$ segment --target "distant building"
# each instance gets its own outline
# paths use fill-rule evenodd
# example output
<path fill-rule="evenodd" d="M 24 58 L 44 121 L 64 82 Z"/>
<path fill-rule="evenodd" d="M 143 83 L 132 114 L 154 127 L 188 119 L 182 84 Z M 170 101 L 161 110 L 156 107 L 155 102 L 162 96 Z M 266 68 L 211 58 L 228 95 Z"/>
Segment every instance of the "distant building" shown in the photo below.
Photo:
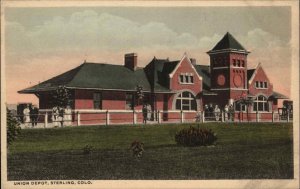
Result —
<path fill-rule="evenodd" d="M 249 109 L 250 112 L 269 112 L 277 110 L 278 99 L 283 99 L 288 98 L 277 92 L 273 91 L 273 85 L 260 64 L 254 69 L 247 69 L 248 62 L 247 57 L 249 53 L 230 33 L 226 33 L 224 37 L 219 41 L 213 49 L 207 52 L 210 57 L 210 66 L 202 65 L 198 65 L 195 59 L 189 59 L 185 53 L 181 60 L 173 61 L 166 59 L 159 59 L 154 57 L 146 67 L 142 68 L 138 67 L 138 57 L 136 53 L 126 54 L 124 58 L 124 65 L 117 65 L 98 63 L 91 63 L 85 62 L 79 66 L 73 69 L 39 84 L 20 91 L 18 93 L 29 94 L 35 94 L 39 99 L 39 105 L 40 109 L 51 109 L 53 105 L 51 103 L 51 92 L 61 85 L 66 86 L 72 92 L 72 109 L 109 109 L 119 110 L 142 109 L 142 103 L 150 104 L 153 110 L 203 110 L 204 104 L 218 104 L 221 109 L 227 104 L 233 104 L 236 111 L 245 111 L 245 107 L 238 102 L 242 98 L 254 98 L 254 104 Z M 143 102 L 137 98 L 137 86 L 142 86 L 144 94 Z"/>

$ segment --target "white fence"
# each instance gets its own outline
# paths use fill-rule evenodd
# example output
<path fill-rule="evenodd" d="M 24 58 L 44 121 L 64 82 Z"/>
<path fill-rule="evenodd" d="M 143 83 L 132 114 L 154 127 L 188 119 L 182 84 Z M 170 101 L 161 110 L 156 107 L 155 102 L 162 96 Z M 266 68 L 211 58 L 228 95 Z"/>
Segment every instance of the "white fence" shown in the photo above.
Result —
<path fill-rule="evenodd" d="M 229 113 L 222 112 L 218 114 L 213 113 L 209 113 L 201 111 L 198 112 L 194 111 L 183 111 L 177 110 L 159 111 L 150 112 L 150 119 L 144 119 L 144 116 L 142 110 L 93 110 L 87 109 L 73 110 L 71 116 L 70 120 L 66 120 L 62 117 L 61 119 L 52 119 L 52 110 L 40 109 L 38 117 L 38 123 L 39 127 L 44 127 L 44 128 L 56 126 L 64 126 L 97 125 L 103 125 L 142 124 L 146 122 L 146 124 L 151 124 L 155 123 L 159 124 L 164 123 L 187 123 L 198 122 L 202 123 L 207 122 L 292 122 L 292 115 L 283 116 L 278 113 L 272 112 L 251 112 L 247 114 L 246 112 L 236 112 L 231 114 Z M 29 122 L 22 124 L 29 126 L 33 123 L 31 119 Z M 20 115 L 19 118 L 23 118 Z M 71 124 L 66 124 L 68 122 Z"/>

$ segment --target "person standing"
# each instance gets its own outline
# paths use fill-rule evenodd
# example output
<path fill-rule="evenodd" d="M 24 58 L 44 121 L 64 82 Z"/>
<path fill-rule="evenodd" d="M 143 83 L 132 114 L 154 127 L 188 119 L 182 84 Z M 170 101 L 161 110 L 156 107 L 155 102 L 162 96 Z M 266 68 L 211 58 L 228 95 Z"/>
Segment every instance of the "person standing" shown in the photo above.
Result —
<path fill-rule="evenodd" d="M 72 112 L 72 111 L 69 105 L 64 109 L 64 119 L 63 117 L 64 121 L 64 124 L 67 126 L 71 126 L 72 124 L 72 114 L 71 116 Z"/>
<path fill-rule="evenodd" d="M 220 109 L 217 104 L 216 106 L 215 104 L 214 113 L 216 121 L 219 121 L 220 115 Z"/>
<path fill-rule="evenodd" d="M 225 121 L 229 121 L 228 120 L 229 114 L 228 116 L 229 112 L 229 106 L 226 104 L 224 108 L 224 111 Z"/>
<path fill-rule="evenodd" d="M 207 104 L 205 104 L 204 108 L 204 112 L 205 118 L 207 118 L 209 114 L 209 109 Z"/>
<path fill-rule="evenodd" d="M 30 112 L 29 105 L 26 105 L 26 106 L 23 111 L 24 119 L 24 123 L 25 127 L 29 126 L 30 122 Z"/>
<path fill-rule="evenodd" d="M 62 127 L 63 127 L 64 123 L 64 108 L 60 107 L 58 109 L 58 116 L 59 126 Z"/>
<path fill-rule="evenodd" d="M 230 105 L 229 108 L 229 114 L 230 116 L 229 117 L 230 121 L 234 121 L 234 110 L 233 105 Z"/>
<path fill-rule="evenodd" d="M 151 120 L 151 116 L 152 112 L 151 105 L 149 104 L 147 104 L 147 120 L 150 121 Z"/>
<path fill-rule="evenodd" d="M 39 112 L 37 107 L 33 105 L 31 109 L 30 110 L 30 116 L 32 124 L 32 127 L 37 126 L 38 114 Z"/>
<path fill-rule="evenodd" d="M 209 115 L 208 115 L 210 120 L 213 119 L 214 114 L 214 110 L 213 105 L 211 102 L 209 105 L 209 109 L 208 107 L 209 111 Z"/>
<path fill-rule="evenodd" d="M 59 115 L 58 109 L 55 105 L 52 110 L 52 118 L 53 126 L 56 127 L 58 126 L 58 113 Z"/>
<path fill-rule="evenodd" d="M 144 104 L 142 109 L 143 117 L 143 123 L 146 124 L 147 122 L 147 108 L 146 104 Z"/>

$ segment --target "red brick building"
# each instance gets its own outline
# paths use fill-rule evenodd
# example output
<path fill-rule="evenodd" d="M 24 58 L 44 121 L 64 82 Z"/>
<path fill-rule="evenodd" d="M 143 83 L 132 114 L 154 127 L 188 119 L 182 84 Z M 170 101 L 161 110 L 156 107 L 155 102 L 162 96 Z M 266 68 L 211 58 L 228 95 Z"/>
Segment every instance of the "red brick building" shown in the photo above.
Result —
<path fill-rule="evenodd" d="M 236 111 L 245 111 L 245 107 L 237 102 L 242 98 L 251 98 L 255 99 L 252 107 L 248 107 L 250 112 L 270 112 L 277 109 L 277 99 L 286 97 L 278 93 L 273 91 L 273 85 L 267 76 L 260 63 L 255 69 L 247 69 L 247 57 L 249 53 L 230 33 L 226 33 L 224 37 L 219 41 L 213 49 L 207 52 L 210 57 L 210 65 L 197 65 L 195 59 L 188 58 L 186 54 L 179 61 L 171 61 L 167 59 L 159 59 L 154 57 L 146 67 L 142 68 L 138 67 L 138 59 L 137 54 L 133 53 L 124 55 L 124 65 L 117 65 L 85 62 L 81 65 L 73 69 L 37 85 L 19 91 L 19 93 L 36 94 L 39 98 L 39 105 L 40 109 L 52 109 L 51 92 L 59 86 L 63 85 L 71 91 L 72 95 L 72 109 L 88 109 L 121 110 L 142 109 L 142 103 L 150 104 L 153 110 L 203 110 L 204 104 L 217 104 L 222 108 L 227 104 L 234 104 Z M 142 86 L 144 95 L 143 102 L 137 98 L 137 86 Z M 168 115 L 163 115 L 166 120 Z"/>

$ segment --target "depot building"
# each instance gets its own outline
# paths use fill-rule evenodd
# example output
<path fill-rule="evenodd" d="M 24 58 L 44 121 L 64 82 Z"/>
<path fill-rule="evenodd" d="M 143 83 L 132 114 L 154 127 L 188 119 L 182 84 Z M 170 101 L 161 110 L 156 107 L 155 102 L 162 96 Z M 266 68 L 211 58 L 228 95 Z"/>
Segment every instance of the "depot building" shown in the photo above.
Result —
<path fill-rule="evenodd" d="M 37 85 L 19 91 L 19 93 L 26 94 L 35 94 L 39 99 L 39 109 L 52 109 L 51 98 L 51 92 L 55 90 L 59 86 L 64 86 L 69 89 L 72 95 L 72 101 L 71 106 L 73 110 L 88 109 L 117 110 L 141 110 L 144 104 L 150 104 L 153 111 L 159 110 L 163 111 L 174 110 L 189 110 L 202 111 L 205 104 L 219 105 L 222 110 L 226 104 L 232 104 L 236 111 L 246 111 L 246 107 L 243 104 L 239 103 L 241 98 L 250 98 L 254 99 L 254 103 L 249 107 L 248 112 L 269 112 L 276 111 L 278 107 L 278 99 L 288 98 L 273 90 L 273 85 L 263 68 L 263 64 L 258 64 L 255 69 L 247 69 L 248 62 L 247 57 L 250 52 L 245 49 L 230 33 L 226 33 L 222 39 L 210 50 L 207 53 L 210 58 L 210 65 L 198 65 L 195 59 L 189 57 L 185 53 L 180 60 L 172 61 L 168 59 L 160 59 L 155 57 L 144 67 L 139 67 L 138 56 L 136 53 L 125 54 L 123 65 L 86 62 L 77 67 L 62 74 L 45 81 Z M 144 95 L 142 101 L 137 95 L 137 87 L 141 88 Z"/>

